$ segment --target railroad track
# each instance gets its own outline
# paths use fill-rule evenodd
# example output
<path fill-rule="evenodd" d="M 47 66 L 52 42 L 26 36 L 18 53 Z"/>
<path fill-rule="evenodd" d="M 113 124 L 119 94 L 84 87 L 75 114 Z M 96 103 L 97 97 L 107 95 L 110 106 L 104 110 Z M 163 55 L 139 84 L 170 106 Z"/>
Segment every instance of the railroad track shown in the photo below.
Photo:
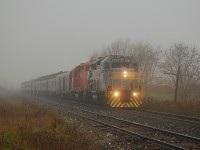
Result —
<path fill-rule="evenodd" d="M 167 119 L 176 121 L 181 122 L 187 123 L 195 125 L 200 125 L 200 118 L 196 117 L 189 116 L 183 115 L 174 114 L 170 113 L 154 111 L 142 109 L 120 109 L 118 110 L 127 111 L 127 113 L 131 114 L 133 112 L 137 112 L 135 113 L 147 116 L 154 116 L 152 117 Z M 68 102 L 78 104 L 82 103 L 80 104 L 82 105 L 91 107 L 89 106 L 93 105 L 91 106 L 99 109 L 99 108 L 101 109 L 102 107 L 104 108 L 106 107 L 100 106 L 93 104 L 89 104 L 81 102 L 71 101 Z M 51 98 L 53 101 L 54 99 L 64 102 L 65 102 L 69 100 L 58 98 Z M 107 109 L 109 109 L 114 110 L 119 108 L 113 108 L 107 107 Z"/>
<path fill-rule="evenodd" d="M 153 127 L 141 124 L 134 122 L 130 122 L 130 121 L 118 118 L 105 115 L 95 112 L 75 107 L 70 107 L 67 105 L 61 104 L 57 102 L 54 102 L 40 99 L 39 102 L 48 106 L 53 107 L 59 110 L 59 111 L 69 113 L 86 119 L 97 123 L 102 125 L 119 131 L 129 135 L 138 137 L 144 140 L 159 146 L 163 148 L 170 149 L 182 149 L 180 150 L 187 149 L 200 149 L 200 138 L 185 135 Z"/>
<path fill-rule="evenodd" d="M 130 111 L 134 111 L 141 114 L 155 116 L 153 117 L 158 117 L 166 119 L 181 121 L 182 122 L 195 124 L 200 125 L 200 118 L 196 117 L 189 116 L 183 115 L 174 114 L 170 113 L 162 112 L 155 111 L 142 109 L 137 109 L 139 110 L 132 110 Z"/>

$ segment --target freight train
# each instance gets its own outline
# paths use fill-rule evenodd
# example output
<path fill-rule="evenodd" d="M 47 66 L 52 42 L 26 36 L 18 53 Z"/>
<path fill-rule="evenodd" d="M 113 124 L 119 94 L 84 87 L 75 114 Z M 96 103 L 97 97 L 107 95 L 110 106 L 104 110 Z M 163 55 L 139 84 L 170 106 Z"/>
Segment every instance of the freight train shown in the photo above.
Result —
<path fill-rule="evenodd" d="M 83 63 L 80 64 L 70 71 L 60 72 L 48 75 L 31 80 L 21 83 L 21 90 L 24 92 L 36 95 L 45 95 L 52 96 L 54 95 L 66 97 L 72 97 L 75 99 L 79 99 L 87 101 L 92 101 L 98 104 L 105 104 L 112 107 L 138 107 L 142 104 L 141 95 L 141 88 L 138 75 L 138 65 L 136 61 L 132 57 L 128 56 L 116 55 L 112 55 L 104 57 L 99 57 L 98 59 Z"/>

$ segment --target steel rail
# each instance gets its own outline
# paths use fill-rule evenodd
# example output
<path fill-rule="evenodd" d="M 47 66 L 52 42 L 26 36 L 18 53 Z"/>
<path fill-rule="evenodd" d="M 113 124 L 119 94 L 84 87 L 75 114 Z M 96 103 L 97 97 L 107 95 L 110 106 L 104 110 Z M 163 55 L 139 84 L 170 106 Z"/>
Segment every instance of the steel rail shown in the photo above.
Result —
<path fill-rule="evenodd" d="M 154 111 L 141 109 L 135 110 L 136 109 L 127 110 L 126 108 L 126 112 L 127 111 L 133 112 L 132 111 L 139 113 L 137 114 L 144 114 L 150 116 L 156 117 L 157 119 L 157 117 L 167 119 L 171 119 L 177 121 L 185 122 L 186 123 L 190 123 L 198 125 L 200 124 L 200 118 L 196 117 L 181 115 L 169 113 L 163 112 Z M 78 104 L 81 103 L 83 105 L 88 106 L 92 106 L 90 105 L 101 108 L 103 107 L 101 106 L 96 105 L 88 104 L 81 102 L 70 101 L 65 99 L 59 98 L 50 98 L 53 99 L 57 99 L 65 101 L 69 101 L 70 103 L 74 103 Z M 107 108 L 109 108 L 108 106 Z"/>
<path fill-rule="evenodd" d="M 200 121 L 197 120 L 197 121 L 188 120 L 188 118 L 186 119 L 181 119 L 181 117 L 183 118 L 186 116 L 179 115 L 181 116 L 174 114 L 172 114 L 168 113 L 170 114 L 166 113 L 167 114 L 162 113 L 158 114 L 160 113 L 154 114 L 156 113 L 145 112 L 144 110 L 144 112 L 141 110 L 133 110 L 133 111 L 138 113 L 139 114 L 144 114 L 150 116 L 162 118 L 167 119 L 176 120 L 174 121 L 179 121 L 187 123 L 190 123 L 198 125 L 200 124 Z M 172 116 L 174 117 L 169 117 Z M 198 117 L 197 119 L 199 119 Z"/>
<path fill-rule="evenodd" d="M 75 107 L 71 107 L 78 110 L 83 111 L 87 113 L 89 113 L 97 115 L 111 119 L 115 119 L 114 120 L 123 122 L 127 124 L 135 125 L 146 128 L 150 129 L 155 131 L 164 132 L 168 134 L 175 135 L 173 136 L 178 136 L 184 138 L 186 138 L 190 140 L 195 141 L 199 143 L 200 143 L 200 138 L 186 135 L 170 131 L 163 129 L 158 128 L 150 126 L 135 122 L 126 120 L 125 119 L 121 119 L 116 117 L 105 115 L 95 112 L 90 111 L 88 110 Z M 62 107 L 67 107 L 69 106 L 65 105 L 55 102 L 50 102 L 58 105 L 60 105 Z"/>
<path fill-rule="evenodd" d="M 123 121 L 124 123 L 128 123 L 134 125 L 140 126 L 145 128 L 149 128 L 149 129 L 161 132 L 165 132 L 165 133 L 177 136 L 184 138 L 191 139 L 189 140 L 195 141 L 199 143 L 200 142 L 200 138 L 196 137 L 183 134 L 171 131 L 170 131 L 163 129 L 154 127 L 147 125 L 146 125 L 139 123 L 131 121 L 126 120 L 122 120 L 122 119 L 110 116 L 108 116 L 95 112 L 90 111 L 85 109 L 76 108 L 74 107 L 75 109 L 79 109 L 79 110 L 91 113 L 98 115 L 100 115 L 104 117 L 111 118 L 109 119 L 114 119 L 118 121 Z M 63 106 L 63 104 L 60 104 L 54 101 L 55 102 L 50 101 L 53 103 L 56 103 L 57 105 L 61 105 Z M 68 107 L 68 105 L 64 104 L 64 107 L 65 106 Z M 88 105 L 86 104 L 84 105 L 90 106 L 92 105 Z M 75 103 L 77 102 L 73 102 L 71 103 Z"/>
<path fill-rule="evenodd" d="M 151 142 L 152 143 L 162 146 L 165 148 L 174 149 L 184 149 L 184 150 L 187 148 L 184 148 L 174 145 L 158 140 L 151 138 L 141 134 L 139 134 L 135 132 L 130 131 L 116 126 L 107 124 L 108 123 L 103 123 L 97 120 L 83 116 L 83 115 L 78 114 L 67 111 L 64 108 L 58 107 L 59 106 L 65 107 L 68 105 L 64 105 L 64 106 L 56 102 L 48 101 L 49 102 L 58 105 L 57 108 L 55 105 L 51 105 L 49 106 L 54 106 L 53 107 L 63 111 L 66 112 L 77 115 L 79 116 L 102 124 L 116 129 L 127 133 L 128 134 L 134 135 L 139 137 L 143 139 L 145 139 Z M 172 132 L 168 132 L 167 130 L 164 130 L 156 128 L 150 127 L 151 126 L 142 125 L 143 127 L 150 128 L 154 130 L 156 130 L 172 134 L 186 138 L 189 138 L 190 140 L 194 140 L 198 142 L 200 142 L 200 139 L 189 136 L 184 135 Z M 129 123 L 134 124 L 140 126 L 141 126 L 141 124 L 132 122 L 126 120 L 122 120 L 118 118 L 114 117 L 112 117 L 89 111 L 78 108 L 76 108 L 76 109 L 97 115 L 99 115 L 103 117 L 105 117 L 126 123 Z M 48 102 L 48 105 L 50 104 Z"/>
<path fill-rule="evenodd" d="M 198 125 L 200 124 L 200 118 L 196 117 L 188 116 L 180 115 L 169 113 L 159 112 L 155 111 L 151 111 L 151 113 L 148 109 L 148 113 L 146 110 L 141 109 L 137 110 L 133 109 L 129 110 L 125 109 L 125 111 L 133 112 L 132 111 L 139 113 L 137 114 L 144 114 L 150 116 L 156 117 L 156 118 L 160 117 L 158 118 L 171 119 L 177 121 L 185 122 L 186 123 L 190 123 Z M 81 104 L 86 106 L 90 106 L 92 105 L 94 107 L 102 108 L 102 106 L 95 105 L 83 103 L 84 102 L 78 102 L 66 100 L 58 98 L 54 98 L 52 99 L 63 100 L 63 102 L 68 101 L 71 103 L 75 103 L 77 104 L 81 103 Z M 107 107 L 107 109 L 112 109 L 114 108 Z"/>
<path fill-rule="evenodd" d="M 145 136 L 141 134 L 127 130 L 116 126 L 112 125 L 96 120 L 92 118 L 87 117 L 73 112 L 68 111 L 59 107 L 57 107 L 53 106 L 57 109 L 61 110 L 61 111 L 69 113 L 80 117 L 83 118 L 87 119 L 87 120 L 95 122 L 101 124 L 105 126 L 107 126 L 116 130 L 122 131 L 123 132 L 129 135 L 133 136 L 138 137 L 151 143 L 162 147 L 163 148 L 169 149 L 180 150 L 188 150 L 188 149 L 181 147 L 171 144 L 169 144 L 169 143 L 154 139 L 147 136 Z"/>
<path fill-rule="evenodd" d="M 181 115 L 169 113 L 163 112 L 154 111 L 141 109 L 137 110 L 132 109 L 131 111 L 129 110 L 125 110 L 128 111 L 132 112 L 133 111 L 138 113 L 139 114 L 144 114 L 150 116 L 156 117 L 157 119 L 157 117 L 167 119 L 171 119 L 177 121 L 185 122 L 186 123 L 190 123 L 198 125 L 200 124 L 200 118 L 196 117 Z M 75 103 L 77 104 L 81 103 L 83 105 L 88 106 L 92 106 L 90 105 L 101 108 L 103 107 L 101 106 L 96 105 L 88 104 L 81 102 L 70 101 L 65 99 L 65 100 L 61 98 L 52 98 L 50 99 L 55 99 L 59 100 L 68 101 L 71 103 Z M 108 106 L 107 108 L 109 108 Z"/>
<path fill-rule="evenodd" d="M 171 113 L 163 112 L 156 111 L 143 109 L 139 109 L 138 111 L 143 111 L 141 112 L 156 114 L 169 116 L 177 118 L 183 118 L 185 120 L 197 122 L 200 124 L 200 118 L 199 117 L 195 117 L 186 115 L 175 114 Z"/>

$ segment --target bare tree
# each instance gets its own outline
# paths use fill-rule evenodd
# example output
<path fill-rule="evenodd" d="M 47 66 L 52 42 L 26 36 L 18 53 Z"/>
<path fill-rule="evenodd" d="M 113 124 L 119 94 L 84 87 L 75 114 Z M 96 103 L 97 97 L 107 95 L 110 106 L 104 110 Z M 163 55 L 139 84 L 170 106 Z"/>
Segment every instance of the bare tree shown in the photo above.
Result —
<path fill-rule="evenodd" d="M 129 55 L 133 56 L 135 58 L 139 65 L 139 75 L 144 92 L 144 96 L 146 97 L 150 96 L 150 89 L 154 81 L 157 79 L 156 72 L 158 66 L 157 65 L 159 60 L 159 56 L 160 52 L 159 49 L 154 49 L 150 44 L 144 43 L 136 43 L 138 44 L 133 44 L 129 50 Z"/>
<path fill-rule="evenodd" d="M 98 52 L 93 52 L 93 53 L 90 58 L 90 62 L 91 61 L 95 60 L 100 56 Z"/>
<path fill-rule="evenodd" d="M 139 66 L 139 75 L 141 83 L 142 88 L 146 97 L 149 96 L 149 90 L 151 87 L 153 82 L 156 78 L 156 73 L 157 65 L 159 58 L 159 50 L 155 50 L 150 44 L 139 43 L 135 44 L 131 44 L 130 41 L 131 40 L 118 40 L 114 42 L 111 45 L 106 48 L 103 49 L 101 55 L 101 56 L 112 55 L 122 55 L 127 56 L 125 55 L 131 56 L 138 62 Z"/>
<path fill-rule="evenodd" d="M 131 47 L 130 40 L 126 39 L 128 40 L 117 40 L 115 41 L 110 45 L 106 48 L 104 48 L 101 54 L 101 56 L 110 55 L 125 55 L 123 56 L 127 55 L 130 48 Z"/>
<path fill-rule="evenodd" d="M 104 48 L 100 51 L 98 52 L 93 52 L 93 53 L 90 58 L 90 60 L 93 59 L 100 57 L 104 57 L 110 55 L 121 55 L 125 56 L 128 55 L 129 50 L 132 48 L 130 42 L 130 40 L 126 39 L 128 40 L 117 40 L 112 43 L 106 47 L 102 47 Z"/>
<path fill-rule="evenodd" d="M 189 48 L 188 46 L 181 44 L 175 44 L 175 45 L 170 48 L 170 49 L 165 51 L 164 56 L 165 54 L 165 60 L 163 64 L 162 65 L 162 69 L 165 74 L 165 75 L 175 86 L 176 79 L 180 78 L 179 79 L 181 80 L 177 80 L 177 84 L 179 81 L 179 95 L 182 100 L 187 100 L 189 97 L 192 91 L 191 92 L 191 87 L 195 84 L 199 82 L 200 78 L 200 55 L 196 49 L 194 48 Z M 178 76 L 177 74 L 178 72 Z"/>

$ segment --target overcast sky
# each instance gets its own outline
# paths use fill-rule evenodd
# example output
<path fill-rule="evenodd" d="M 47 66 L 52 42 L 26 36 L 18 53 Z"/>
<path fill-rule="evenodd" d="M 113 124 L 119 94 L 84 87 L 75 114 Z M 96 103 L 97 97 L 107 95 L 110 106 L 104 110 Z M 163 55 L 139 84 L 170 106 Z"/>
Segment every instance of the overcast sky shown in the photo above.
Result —
<path fill-rule="evenodd" d="M 45 0 L 0 0 L 0 85 L 3 81 L 7 81 L 9 87 L 18 87 L 22 81 L 32 79 L 44 75 L 57 72 L 63 70 L 70 70 L 81 62 L 87 61 L 93 52 L 100 50 L 105 46 L 118 39 L 129 39 L 134 42 L 148 42 L 153 45 L 160 46 L 164 49 L 176 42 L 181 42 L 193 46 L 200 47 L 200 0 L 97 0 Z"/>

